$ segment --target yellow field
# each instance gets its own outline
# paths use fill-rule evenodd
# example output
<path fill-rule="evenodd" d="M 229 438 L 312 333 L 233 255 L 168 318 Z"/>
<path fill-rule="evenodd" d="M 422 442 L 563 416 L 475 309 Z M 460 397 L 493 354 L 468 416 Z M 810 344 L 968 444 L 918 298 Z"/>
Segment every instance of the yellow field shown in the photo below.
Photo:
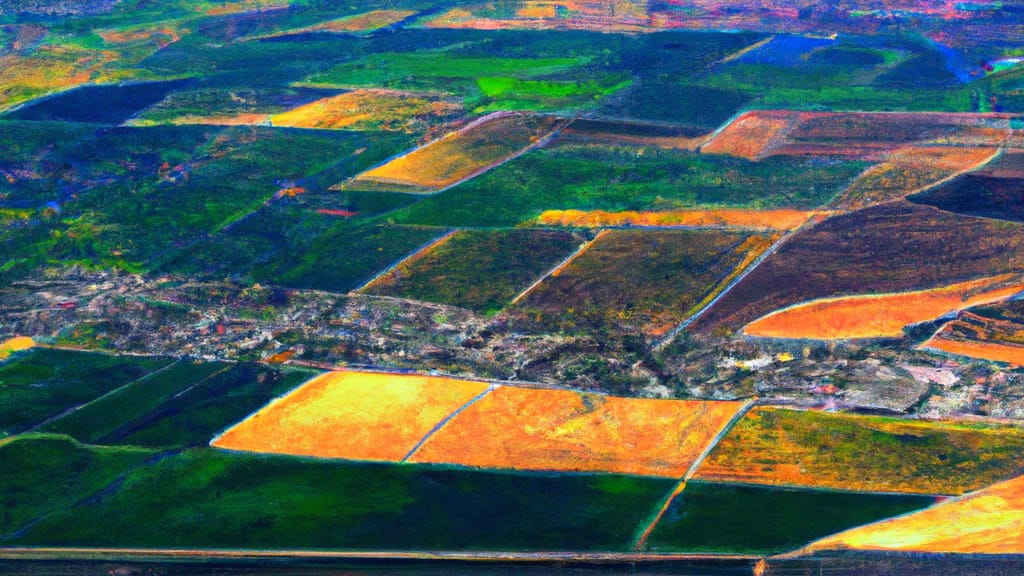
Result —
<path fill-rule="evenodd" d="M 925 349 L 930 349 L 968 357 L 1008 363 L 1017 366 L 1024 366 L 1024 346 L 996 342 L 970 341 L 948 338 L 940 334 L 926 341 L 920 348 Z"/>
<path fill-rule="evenodd" d="M 386 130 L 413 132 L 434 121 L 459 113 L 463 109 L 458 104 L 402 92 L 370 89 L 353 91 L 324 99 L 269 117 L 274 126 L 325 129 Z"/>
<path fill-rule="evenodd" d="M 118 58 L 117 53 L 112 51 L 93 51 L 77 48 L 50 46 L 42 46 L 29 56 L 15 55 L 0 55 L 0 70 L 4 70 L 0 77 L 0 102 L 9 107 L 49 92 L 73 88 L 88 82 L 100 81 L 98 74 L 102 67 Z"/>
<path fill-rule="evenodd" d="M 559 117 L 498 113 L 485 118 L 464 129 L 441 138 L 361 174 L 355 178 L 353 184 L 370 185 L 380 189 L 393 189 L 401 191 L 441 189 L 488 169 L 534 145 L 565 122 Z"/>
<path fill-rule="evenodd" d="M 1024 289 L 1024 279 L 1016 275 L 1002 275 L 997 277 L 954 284 L 940 288 L 892 294 L 853 296 L 823 299 L 793 306 L 767 315 L 748 324 L 742 331 L 751 336 L 783 338 L 832 339 L 900 337 L 905 326 L 938 318 L 948 313 L 966 308 L 1005 300 Z"/>
<path fill-rule="evenodd" d="M 371 32 L 391 25 L 406 19 L 416 14 L 416 11 L 402 10 L 375 10 L 368 12 L 331 20 L 308 26 L 284 30 L 268 34 L 253 37 L 249 39 L 261 39 L 313 32 L 327 32 L 350 33 Z"/>
<path fill-rule="evenodd" d="M 560 390 L 500 387 L 466 409 L 433 436 L 410 458 L 410 462 L 445 463 L 487 468 L 508 468 L 522 470 L 593 471 L 681 478 L 706 447 L 741 407 L 742 402 L 685 401 L 618 398 Z"/>
<path fill-rule="evenodd" d="M 648 212 L 626 211 L 618 212 L 570 210 L 549 210 L 542 213 L 536 221 L 541 225 L 584 227 L 635 226 L 662 227 L 736 227 L 752 229 L 777 230 L 789 230 L 799 227 L 816 215 L 827 215 L 827 212 L 818 212 L 786 209 L 768 210 L 718 209 L 716 210 L 689 210 L 662 212 Z"/>
<path fill-rule="evenodd" d="M 327 373 L 314 379 L 282 398 L 275 401 L 215 439 L 212 446 L 233 450 L 359 460 L 400 461 L 439 422 L 489 387 L 486 383 L 436 377 L 344 371 Z"/>
<path fill-rule="evenodd" d="M 801 552 L 809 552 L 847 549 L 866 550 L 886 550 L 941 553 L 986 554 L 1024 554 L 1024 477 L 1018 477 L 962 497 L 947 501 L 922 511 L 848 530 L 813 543 Z"/>
<path fill-rule="evenodd" d="M 24 350 L 29 349 L 35 346 L 35 342 L 30 337 L 14 337 L 0 343 L 0 360 L 3 360 L 9 357 L 12 353 Z"/>
<path fill-rule="evenodd" d="M 708 481 L 860 491 L 948 495 L 959 495 L 1014 476 L 1024 467 L 1024 427 L 1004 424 L 984 424 L 972 421 L 931 421 L 789 409 L 763 406 L 754 408 L 727 433 L 696 471 L 695 478 Z"/>

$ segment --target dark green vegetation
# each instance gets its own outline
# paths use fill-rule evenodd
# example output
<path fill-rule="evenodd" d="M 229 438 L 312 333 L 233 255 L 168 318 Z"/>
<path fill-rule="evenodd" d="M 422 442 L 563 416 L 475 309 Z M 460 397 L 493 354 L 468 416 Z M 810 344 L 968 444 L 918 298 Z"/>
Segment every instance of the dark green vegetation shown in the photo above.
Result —
<path fill-rule="evenodd" d="M 162 99 L 169 93 L 186 85 L 184 81 L 169 81 L 107 86 L 91 86 L 79 88 L 48 98 L 37 101 L 4 115 L 5 120 L 62 121 L 107 124 L 119 124 L 138 112 Z"/>
<path fill-rule="evenodd" d="M 273 399 L 283 395 L 319 373 L 313 370 L 287 367 L 277 368 L 259 364 L 240 363 L 195 383 L 149 412 L 128 415 L 120 427 L 100 439 L 104 443 L 162 447 L 205 446 L 216 435 L 261 408 Z"/>
<path fill-rule="evenodd" d="M 616 230 L 608 232 L 557 274 L 549 278 L 519 303 L 517 311 L 528 325 L 569 332 L 607 329 L 612 325 L 629 327 L 631 331 L 659 335 L 674 327 L 696 310 L 696 306 L 750 254 L 766 248 L 768 243 L 766 237 L 714 231 L 638 231 Z"/>
<path fill-rule="evenodd" d="M 792 238 L 744 279 L 695 324 L 696 329 L 707 331 L 719 325 L 734 330 L 763 315 L 786 306 L 818 298 L 869 293 L 906 291 L 934 287 L 977 278 L 1024 270 L 1024 228 L 1017 224 L 961 216 L 930 207 L 901 202 L 869 208 L 849 214 L 834 217 Z"/>
<path fill-rule="evenodd" d="M 101 491 L 132 467 L 140 465 L 155 453 L 145 449 L 129 447 L 92 447 L 83 445 L 67 437 L 56 435 L 32 434 L 0 442 L 0 467 L 4 472 L 0 476 L 0 543 L 34 521 L 53 513 L 68 509 L 84 499 Z"/>
<path fill-rule="evenodd" d="M 112 356 L 60 350 L 34 349 L 20 354 L 0 364 L 0 437 L 22 432 L 70 409 L 91 401 L 104 394 L 127 384 L 172 362 L 170 358 L 153 357 Z"/>
<path fill-rule="evenodd" d="M 522 290 L 571 253 L 584 239 L 568 232 L 534 230 L 510 230 L 506 231 L 462 231 L 422 256 L 390 273 L 383 281 L 374 285 L 368 292 L 459 306 L 486 313 L 494 313 L 503 307 Z"/>
<path fill-rule="evenodd" d="M 787 551 L 814 539 L 852 527 L 920 509 L 933 504 L 934 498 L 909 495 L 878 495 L 822 491 L 781 489 L 689 481 L 681 495 L 676 497 L 647 541 L 648 549 L 661 552 L 680 551 L 727 553 L 775 553 Z"/>
<path fill-rule="evenodd" d="M 65 434 L 79 441 L 92 444 L 167 447 L 206 445 L 215 435 L 316 374 L 315 370 L 248 363 L 199 362 L 187 359 L 174 360 L 160 357 L 115 356 L 40 348 L 25 352 L 0 365 L 0 418 L 3 436 L 19 433 L 39 424 L 39 431 Z"/>
<path fill-rule="evenodd" d="M 545 549 L 625 550 L 633 529 L 671 486 L 671 481 L 617 476 L 508 474 L 410 466 L 358 464 L 280 457 L 264 457 L 198 448 L 132 472 L 120 487 L 70 510 L 50 516 L 8 543 L 99 546 L 340 549 L 505 550 Z"/>
<path fill-rule="evenodd" d="M 0 202 L 27 212 L 17 225 L 2 232 L 0 275 L 18 276 L 42 265 L 75 263 L 89 268 L 112 267 L 138 272 L 156 269 L 202 272 L 216 264 L 218 271 L 246 275 L 253 266 L 270 260 L 274 254 L 282 253 L 281 260 L 295 259 L 293 251 L 306 251 L 320 232 L 329 234 L 350 226 L 334 217 L 317 213 L 320 208 L 345 208 L 352 204 L 369 214 L 396 206 L 393 199 L 381 200 L 369 195 L 357 200 L 335 194 L 324 196 L 326 187 L 382 160 L 409 145 L 407 136 L 262 128 L 220 128 L 206 126 L 164 127 L 101 129 L 71 145 L 53 146 L 41 137 L 22 153 L 22 168 L 41 175 L 16 186 Z M 0 123 L 0 132 L 15 140 L 21 133 L 36 133 L 28 123 Z M 238 223 L 253 217 L 274 223 L 254 231 Z M 297 187 L 317 200 L 285 195 L 278 191 Z M 197 257 L 173 266 L 176 257 L 187 254 Z M 235 257 L 235 263 L 217 257 L 221 253 Z"/>
<path fill-rule="evenodd" d="M 536 218 L 543 210 L 558 209 L 606 210 L 669 210 L 698 207 L 811 208 L 825 203 L 864 168 L 864 163 L 783 157 L 775 157 L 756 162 L 724 156 L 706 156 L 684 151 L 584 145 L 566 145 L 537 150 L 397 213 L 393 218 L 402 223 L 448 226 L 511 226 Z"/>
<path fill-rule="evenodd" d="M 221 371 L 227 369 L 230 365 L 216 362 L 200 363 L 187 360 L 180 360 L 156 373 L 152 373 L 110 393 L 82 408 L 59 418 L 42 427 L 43 431 L 66 434 L 86 443 L 94 443 L 123 426 L 123 422 L 133 420 L 154 410 L 174 396 L 181 393 Z"/>

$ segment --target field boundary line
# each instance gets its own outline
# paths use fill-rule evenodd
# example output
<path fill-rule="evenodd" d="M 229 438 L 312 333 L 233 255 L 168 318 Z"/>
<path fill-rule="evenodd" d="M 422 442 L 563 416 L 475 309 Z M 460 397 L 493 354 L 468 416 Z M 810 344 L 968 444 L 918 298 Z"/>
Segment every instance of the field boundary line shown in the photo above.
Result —
<path fill-rule="evenodd" d="M 773 254 L 787 241 L 798 233 L 806 228 L 814 221 L 813 216 L 807 223 L 783 235 L 751 262 L 708 302 L 673 329 L 651 347 L 652 353 L 663 349 L 674 340 L 676 336 L 695 322 L 723 298 L 739 283 L 743 280 Z"/>
<path fill-rule="evenodd" d="M 590 240 L 582 244 L 572 253 L 545 273 L 525 289 L 509 302 L 508 307 L 514 306 L 524 299 L 546 280 L 551 277 L 556 276 L 576 259 L 584 253 L 600 239 L 607 235 L 609 231 L 608 229 L 602 229 Z"/>
<path fill-rule="evenodd" d="M 771 35 L 757 42 L 732 53 L 714 62 L 708 66 L 708 68 L 737 60 L 745 55 L 769 44 L 776 38 L 776 35 Z"/>
<path fill-rule="evenodd" d="M 45 420 L 22 432 L 22 434 L 27 433 L 36 432 L 41 428 L 62 418 L 75 413 L 87 407 L 103 400 L 142 381 L 158 374 L 175 366 L 184 360 L 182 358 L 178 358 L 166 365 L 109 391 L 87 402 L 69 408 L 57 415 L 50 417 Z"/>
<path fill-rule="evenodd" d="M 433 249 L 445 243 L 461 230 L 458 229 L 450 229 L 442 235 L 431 240 L 415 249 L 410 253 L 379 272 L 364 284 L 349 292 L 356 293 L 363 293 L 382 282 L 404 265 L 410 264 L 425 256 Z"/>
<path fill-rule="evenodd" d="M 420 439 L 413 447 L 399 462 L 404 464 L 417 453 L 432 437 L 443 429 L 446 425 L 471 406 L 485 397 L 495 390 L 502 386 L 498 384 L 490 384 L 488 388 L 468 401 L 439 422 Z"/>
<path fill-rule="evenodd" d="M 742 418 L 746 416 L 758 401 L 755 397 L 746 400 L 743 404 L 722 427 L 705 447 L 698 457 L 691 465 L 672 491 L 668 494 L 652 517 L 644 524 L 638 525 L 638 530 L 631 544 L 631 549 L 638 552 L 644 548 L 649 537 L 670 507 L 675 498 L 684 492 L 687 482 L 692 478 L 711 452 Z"/>

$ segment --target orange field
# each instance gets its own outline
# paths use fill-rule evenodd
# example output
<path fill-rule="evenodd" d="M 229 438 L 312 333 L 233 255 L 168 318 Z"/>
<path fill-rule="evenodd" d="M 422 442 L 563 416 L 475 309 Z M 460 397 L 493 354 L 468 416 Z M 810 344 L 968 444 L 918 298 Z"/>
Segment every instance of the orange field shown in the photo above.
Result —
<path fill-rule="evenodd" d="M 915 513 L 848 530 L 813 543 L 801 552 L 808 552 L 848 549 L 863 550 L 881 550 L 965 554 L 1024 554 L 1024 477 L 1018 477 Z"/>
<path fill-rule="evenodd" d="M 1017 475 L 1024 466 L 1024 428 L 1007 424 L 989 424 L 973 421 L 935 421 L 790 409 L 762 406 L 753 409 L 730 430 L 703 462 L 694 477 L 699 480 L 842 490 L 940 495 L 959 495 Z"/>
<path fill-rule="evenodd" d="M 15 352 L 29 349 L 35 346 L 35 342 L 30 337 L 14 337 L 0 343 L 0 361 L 5 359 Z"/>
<path fill-rule="evenodd" d="M 736 119 L 701 147 L 701 153 L 730 155 L 755 160 L 763 155 L 787 130 L 799 118 L 796 113 L 785 111 L 760 111 L 746 113 Z"/>
<path fill-rule="evenodd" d="M 44 45 L 35 50 L 29 57 L 14 54 L 0 55 L 0 70 L 4 70 L 0 77 L 0 99 L 7 108 L 43 94 L 76 87 L 89 82 L 101 82 L 106 79 L 99 73 L 102 67 L 116 60 L 119 56 L 115 51 L 94 51 L 71 47 L 49 46 Z"/>
<path fill-rule="evenodd" d="M 537 224 L 544 225 L 580 227 L 605 227 L 626 226 L 649 227 L 735 227 L 772 230 L 790 230 L 799 227 L 816 215 L 827 215 L 827 212 L 819 212 L 785 209 L 769 210 L 718 209 L 720 210 L 688 210 L 664 212 L 646 212 L 628 211 L 618 212 L 570 210 L 549 210 L 542 213 L 537 220 Z"/>
<path fill-rule="evenodd" d="M 432 437 L 410 458 L 410 462 L 459 464 L 474 467 L 566 471 L 592 471 L 672 477 L 682 477 L 708 445 L 742 406 L 742 402 L 685 401 L 618 398 L 561 390 L 500 387 L 466 409 Z"/>
<path fill-rule="evenodd" d="M 751 336 L 784 338 L 831 339 L 900 337 L 905 326 L 935 319 L 948 313 L 972 306 L 992 303 L 1007 299 L 1024 289 L 1024 279 L 1017 275 L 1008 274 L 990 278 L 955 284 L 941 288 L 892 294 L 853 296 L 823 299 L 796 305 L 772 313 L 750 323 L 742 331 Z"/>
<path fill-rule="evenodd" d="M 970 341 L 949 338 L 939 334 L 930 339 L 920 347 L 926 350 L 930 349 L 957 355 L 1007 363 L 1017 366 L 1024 366 L 1024 346 L 996 342 Z"/>
<path fill-rule="evenodd" d="M 212 446 L 233 450 L 359 460 L 400 461 L 438 423 L 476 396 L 489 389 L 487 383 L 425 376 L 343 371 L 327 373 L 314 379 L 287 395 L 269 404 L 213 441 Z"/>
<path fill-rule="evenodd" d="M 408 131 L 424 128 L 431 122 L 459 113 L 463 109 L 458 104 L 403 92 L 372 90 L 357 90 L 319 100 L 270 117 L 273 126 L 324 129 L 354 129 Z"/>
<path fill-rule="evenodd" d="M 484 171 L 542 142 L 544 138 L 566 122 L 561 118 L 523 114 L 496 113 L 483 118 L 461 130 L 445 136 L 357 176 L 349 185 L 368 186 L 381 190 L 414 191 L 432 191 L 445 188 Z"/>

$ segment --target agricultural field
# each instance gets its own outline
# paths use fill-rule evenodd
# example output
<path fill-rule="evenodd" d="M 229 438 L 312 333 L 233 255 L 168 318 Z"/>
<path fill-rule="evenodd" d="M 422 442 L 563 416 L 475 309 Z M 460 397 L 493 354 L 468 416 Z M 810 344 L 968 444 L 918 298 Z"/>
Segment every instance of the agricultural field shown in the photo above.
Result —
<path fill-rule="evenodd" d="M 111 356 L 72 351 L 36 348 L 14 354 L 0 365 L 0 429 L 0 436 L 8 436 L 29 430 L 62 413 L 92 401 L 172 362 L 170 358 L 150 357 Z"/>
<path fill-rule="evenodd" d="M 652 211 L 631 211 L 611 212 L 599 210 L 592 211 L 572 210 L 547 210 L 537 218 L 536 223 L 543 226 L 561 226 L 579 228 L 636 227 L 666 228 L 681 227 L 706 228 L 710 227 L 789 231 L 795 229 L 808 222 L 811 218 L 828 216 L 826 212 L 780 209 L 772 210 L 710 209 L 708 210 Z"/>
<path fill-rule="evenodd" d="M 810 210 L 825 204 L 864 169 L 865 163 L 776 157 L 757 162 L 736 158 L 698 154 L 686 151 L 614 146 L 567 144 L 557 144 L 533 151 L 479 176 L 398 212 L 394 219 L 403 223 L 442 226 L 513 226 L 535 219 L 548 210 L 660 211 L 669 212 L 690 209 L 740 208 L 761 210 L 783 208 Z"/>
<path fill-rule="evenodd" d="M 619 398 L 561 390 L 533 389 L 501 386 L 460 412 L 410 456 L 409 462 L 456 465 L 478 468 L 576 472 L 603 472 L 641 476 L 681 477 L 742 406 L 741 402 L 676 401 Z"/>
<path fill-rule="evenodd" d="M 929 421 L 808 411 L 771 407 L 755 407 L 723 438 L 696 472 L 695 478 L 704 481 L 869 492 L 940 495 L 959 495 L 1014 476 L 1024 469 L 1024 461 L 1019 454 L 1024 438 L 1024 430 L 1020 426 L 972 421 Z"/>
<path fill-rule="evenodd" d="M 814 552 L 840 549 L 847 550 L 891 550 L 951 554 L 997 554 L 1001 555 L 1020 554 L 1024 549 L 1024 534 L 1019 521 L 1024 499 L 1024 478 L 1017 477 L 916 513 L 855 528 L 814 542 L 803 551 Z"/>
<path fill-rule="evenodd" d="M 1000 150 L 991 148 L 935 147 L 916 146 L 897 150 L 887 155 L 884 161 L 869 168 L 848 187 L 834 204 L 837 208 L 855 210 L 890 201 L 910 197 L 960 175 L 979 168 L 1000 154 Z"/>
<path fill-rule="evenodd" d="M 379 130 L 424 133 L 431 128 L 452 120 L 462 112 L 462 107 L 457 103 L 426 95 L 393 91 L 368 89 L 354 91 L 317 100 L 268 117 L 267 121 L 275 126 L 317 129 Z"/>
<path fill-rule="evenodd" d="M 605 330 L 613 326 L 654 337 L 665 334 L 698 310 L 770 246 L 775 239 L 768 236 L 715 231 L 635 230 L 613 230 L 604 232 L 579 254 L 519 301 L 516 311 L 525 324 L 550 330 L 581 331 Z"/>
<path fill-rule="evenodd" d="M 935 350 L 955 355 L 1007 363 L 1017 366 L 1024 365 L 1024 319 L 1021 315 L 1021 304 L 1015 300 L 991 306 L 983 306 L 964 311 L 945 324 L 920 346 L 924 349 Z"/>
<path fill-rule="evenodd" d="M 566 122 L 557 117 L 516 114 L 494 114 L 486 117 L 456 132 L 447 135 L 362 173 L 343 185 L 341 189 L 391 190 L 401 192 L 429 192 L 443 189 L 479 174 L 533 147 L 540 145 Z"/>
<path fill-rule="evenodd" d="M 819 490 L 803 490 L 698 481 L 689 481 L 681 494 L 676 497 L 647 540 L 647 549 L 660 552 L 748 553 L 763 554 L 786 552 L 821 534 L 829 534 L 851 527 L 918 510 L 934 503 L 933 498 L 911 495 L 860 494 Z"/>
<path fill-rule="evenodd" d="M 437 570 L 514 571 L 508 553 L 527 554 L 528 570 L 622 568 L 774 575 L 778 556 L 823 559 L 806 572 L 843 571 L 825 560 L 878 562 L 894 569 L 921 560 L 898 552 L 960 552 L 947 572 L 994 570 L 988 560 L 1020 562 L 1017 481 L 1024 470 L 1024 68 L 1024 10 L 1010 2 L 721 2 L 717 0 L 359 0 L 0 0 L 0 562 L 0 569 L 85 571 L 66 547 L 109 547 L 102 570 L 142 573 L 164 565 L 120 566 L 141 547 L 212 573 L 254 554 L 316 573 L 326 558 L 374 571 Z"/>
<path fill-rule="evenodd" d="M 120 487 L 46 517 L 3 543 L 8 544 L 193 548 L 197 547 L 326 550 L 569 550 L 627 550 L 633 529 L 662 494 L 671 489 L 672 480 L 626 476 L 526 474 L 306 460 L 289 457 L 239 454 L 196 448 L 131 471 Z M 90 529 L 103 519 L 104 531 Z"/>
<path fill-rule="evenodd" d="M 707 332 L 717 327 L 736 330 L 762 316 L 789 306 L 821 298 L 903 292 L 934 288 L 955 283 L 1020 272 L 1022 264 L 1015 256 L 1024 237 L 1024 230 L 1015 224 L 955 215 L 928 207 L 901 202 L 882 205 L 831 218 L 792 237 L 695 323 L 694 329 Z"/>
<path fill-rule="evenodd" d="M 488 390 L 487 383 L 452 379 L 355 372 L 336 372 L 326 374 L 267 406 L 216 439 L 212 446 L 232 450 L 373 461 L 400 462 L 430 433 L 457 410 Z"/>
<path fill-rule="evenodd" d="M 466 230 L 457 232 L 437 245 L 405 260 L 397 267 L 360 290 L 372 294 L 388 295 L 462 307 L 488 314 L 496 313 L 550 269 L 570 255 L 586 239 L 568 232 L 517 229 L 493 231 Z"/>
<path fill-rule="evenodd" d="M 907 326 L 934 320 L 969 307 L 993 303 L 1009 299 L 1024 290 L 1024 284 L 1019 276 L 1005 275 L 1000 277 L 990 278 L 922 291 L 863 296 L 851 296 L 818 300 L 791 306 L 758 319 L 743 327 L 744 334 L 763 337 L 815 339 L 900 338 Z"/>

